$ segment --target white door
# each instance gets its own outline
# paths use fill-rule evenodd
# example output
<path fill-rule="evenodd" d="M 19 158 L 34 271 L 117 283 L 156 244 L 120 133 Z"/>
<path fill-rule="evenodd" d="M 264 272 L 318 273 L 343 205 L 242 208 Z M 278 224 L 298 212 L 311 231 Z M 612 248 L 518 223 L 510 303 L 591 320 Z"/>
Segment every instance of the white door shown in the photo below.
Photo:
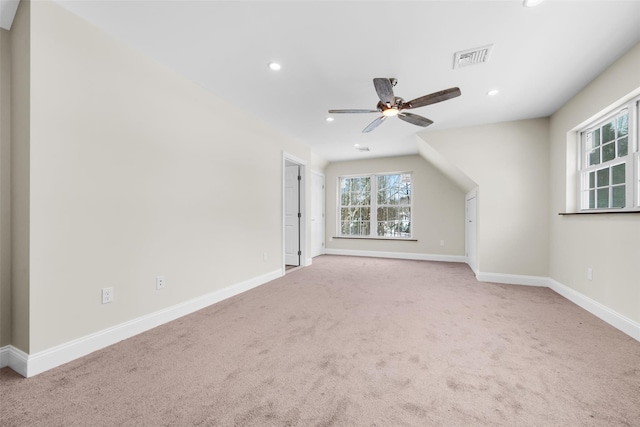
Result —
<path fill-rule="evenodd" d="M 287 163 L 285 166 L 285 216 L 284 220 L 285 234 L 285 265 L 300 266 L 300 201 L 299 175 L 300 169 L 299 165 L 294 165 Z"/>
<path fill-rule="evenodd" d="M 477 198 L 475 195 L 466 199 L 465 231 L 466 255 L 467 263 L 476 274 L 478 273 L 477 260 Z"/>
<path fill-rule="evenodd" d="M 325 202 L 325 193 L 324 186 L 325 179 L 324 175 L 314 172 L 312 175 L 311 200 L 311 256 L 314 257 L 324 253 L 324 230 L 325 222 L 324 218 Z"/>

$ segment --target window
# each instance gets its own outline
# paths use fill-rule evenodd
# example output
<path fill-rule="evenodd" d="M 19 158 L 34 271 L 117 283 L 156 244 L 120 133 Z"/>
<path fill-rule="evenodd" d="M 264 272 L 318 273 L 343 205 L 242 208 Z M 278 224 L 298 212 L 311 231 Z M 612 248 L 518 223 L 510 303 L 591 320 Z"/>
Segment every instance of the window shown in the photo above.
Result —
<path fill-rule="evenodd" d="M 580 180 L 579 193 L 579 205 L 581 211 L 595 210 L 638 210 L 638 193 L 639 189 L 638 174 L 638 103 L 640 98 L 636 98 L 611 113 L 600 118 L 586 128 L 579 132 L 580 138 L 580 149 L 579 174 Z"/>
<path fill-rule="evenodd" d="M 396 238 L 411 238 L 411 194 L 412 186 L 410 173 L 390 173 L 388 174 L 377 174 L 362 176 L 339 177 L 339 236 L 345 236 Z"/>

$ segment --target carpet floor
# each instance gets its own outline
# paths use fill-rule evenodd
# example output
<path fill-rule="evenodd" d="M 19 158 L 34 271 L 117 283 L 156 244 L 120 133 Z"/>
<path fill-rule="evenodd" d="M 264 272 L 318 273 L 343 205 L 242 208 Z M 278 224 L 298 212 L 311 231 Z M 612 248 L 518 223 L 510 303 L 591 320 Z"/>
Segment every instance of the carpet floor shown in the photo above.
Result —
<path fill-rule="evenodd" d="M 0 371 L 0 425 L 5 426 L 414 426 L 640 426 L 640 344 L 547 288 L 480 283 L 465 264 L 351 257 L 323 256 L 315 258 L 312 266 L 293 271 L 279 279 L 29 379 L 24 379 L 6 367 Z"/>

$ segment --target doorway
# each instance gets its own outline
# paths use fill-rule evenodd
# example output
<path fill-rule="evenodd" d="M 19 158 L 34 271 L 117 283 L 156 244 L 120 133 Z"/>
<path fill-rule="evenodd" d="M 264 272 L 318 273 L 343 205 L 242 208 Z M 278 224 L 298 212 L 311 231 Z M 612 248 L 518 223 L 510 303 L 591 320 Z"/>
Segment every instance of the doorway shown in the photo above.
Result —
<path fill-rule="evenodd" d="M 300 266 L 305 265 L 305 237 L 306 233 L 304 209 L 305 205 L 305 162 L 290 155 L 284 154 L 283 159 L 283 260 L 284 262 L 283 271 Z"/>
<path fill-rule="evenodd" d="M 324 254 L 325 214 L 325 176 L 320 173 L 312 171 L 311 180 L 312 178 L 311 187 L 311 257 L 315 257 Z"/>
<path fill-rule="evenodd" d="M 465 212 L 465 250 L 467 263 L 476 275 L 478 272 L 477 247 L 477 192 L 475 190 L 466 195 Z"/>

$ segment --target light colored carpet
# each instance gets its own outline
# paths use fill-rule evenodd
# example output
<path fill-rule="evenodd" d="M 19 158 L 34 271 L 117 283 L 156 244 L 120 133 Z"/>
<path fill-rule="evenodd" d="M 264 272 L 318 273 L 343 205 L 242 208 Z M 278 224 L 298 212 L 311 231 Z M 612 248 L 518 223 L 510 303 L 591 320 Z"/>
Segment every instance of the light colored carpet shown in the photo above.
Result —
<path fill-rule="evenodd" d="M 215 426 L 587 426 L 640 425 L 640 344 L 546 288 L 479 283 L 465 264 L 348 257 L 320 256 L 309 267 L 293 271 L 282 278 L 58 368 L 26 380 L 6 368 L 0 371 L 0 423 L 4 426 L 162 426 L 206 425 Z"/>

